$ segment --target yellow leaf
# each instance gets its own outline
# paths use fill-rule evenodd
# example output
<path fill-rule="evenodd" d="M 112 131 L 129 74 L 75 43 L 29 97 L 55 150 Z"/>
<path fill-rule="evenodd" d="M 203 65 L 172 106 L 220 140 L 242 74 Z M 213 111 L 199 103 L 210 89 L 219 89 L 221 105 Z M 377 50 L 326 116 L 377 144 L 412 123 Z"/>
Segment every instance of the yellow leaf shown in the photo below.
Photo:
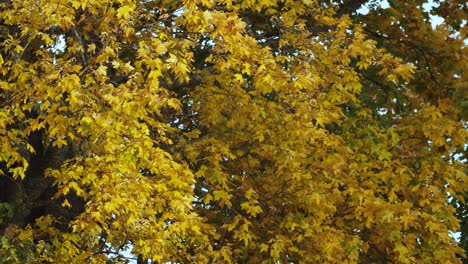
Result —
<path fill-rule="evenodd" d="M 135 7 L 134 5 L 125 5 L 121 7 L 117 10 L 117 18 L 122 19 L 122 18 L 126 20 L 127 20 L 131 17 L 131 13 L 134 11 Z"/>

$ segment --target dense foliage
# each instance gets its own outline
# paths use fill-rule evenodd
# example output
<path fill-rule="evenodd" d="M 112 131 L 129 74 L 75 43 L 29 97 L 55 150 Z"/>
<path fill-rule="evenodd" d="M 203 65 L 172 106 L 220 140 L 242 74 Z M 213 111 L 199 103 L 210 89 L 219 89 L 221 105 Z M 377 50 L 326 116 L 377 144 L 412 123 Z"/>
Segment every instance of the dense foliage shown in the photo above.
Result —
<path fill-rule="evenodd" d="M 461 230 L 461 239 L 467 247 L 466 177 L 468 104 L 466 66 L 467 7 L 465 1 L 393 1 L 383 8 L 378 1 L 352 0 L 330 1 L 300 0 L 143 0 L 1 0 L 0 11 L 0 263 L 95 263 L 136 261 L 140 263 L 343 263 L 461 263 L 464 252 L 451 233 Z M 431 25 L 431 15 L 444 18 L 437 27 Z M 370 11 L 356 12 L 365 5 Z"/>

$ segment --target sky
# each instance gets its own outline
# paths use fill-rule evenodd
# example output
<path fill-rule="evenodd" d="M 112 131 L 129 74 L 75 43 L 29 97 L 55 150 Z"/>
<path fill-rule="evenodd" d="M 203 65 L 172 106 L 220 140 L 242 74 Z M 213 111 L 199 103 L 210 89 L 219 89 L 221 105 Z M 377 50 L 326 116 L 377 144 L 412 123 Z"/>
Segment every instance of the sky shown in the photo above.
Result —
<path fill-rule="evenodd" d="M 439 16 L 433 15 L 430 14 L 431 22 L 433 28 L 435 28 L 437 25 L 442 24 L 443 20 L 443 18 Z M 423 7 L 426 12 L 429 12 L 432 7 L 436 6 L 436 3 L 433 2 L 435 1 L 429 0 L 427 3 L 423 4 Z M 365 5 L 363 5 L 358 11 L 358 13 L 362 14 L 366 14 L 369 12 L 369 8 Z M 383 0 L 381 1 L 380 2 L 380 6 L 383 8 L 387 8 L 390 6 L 387 0 Z"/>

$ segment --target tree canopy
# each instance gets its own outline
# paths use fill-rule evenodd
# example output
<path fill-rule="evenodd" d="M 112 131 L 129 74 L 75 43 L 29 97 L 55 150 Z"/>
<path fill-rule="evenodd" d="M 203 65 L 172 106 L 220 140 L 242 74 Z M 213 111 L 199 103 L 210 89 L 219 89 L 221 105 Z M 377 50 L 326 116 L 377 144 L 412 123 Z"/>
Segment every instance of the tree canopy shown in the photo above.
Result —
<path fill-rule="evenodd" d="M 0 262 L 14 263 L 164 263 L 461 263 L 467 246 L 467 215 L 466 210 L 468 113 L 466 36 L 468 13 L 465 1 L 388 1 L 388 8 L 373 0 L 235 0 L 139 0 L 1 0 L 0 13 Z M 431 16 L 442 17 L 440 25 L 431 26 Z M 451 234 L 461 231 L 462 247 Z M 369 12 L 357 12 L 366 5 Z"/>

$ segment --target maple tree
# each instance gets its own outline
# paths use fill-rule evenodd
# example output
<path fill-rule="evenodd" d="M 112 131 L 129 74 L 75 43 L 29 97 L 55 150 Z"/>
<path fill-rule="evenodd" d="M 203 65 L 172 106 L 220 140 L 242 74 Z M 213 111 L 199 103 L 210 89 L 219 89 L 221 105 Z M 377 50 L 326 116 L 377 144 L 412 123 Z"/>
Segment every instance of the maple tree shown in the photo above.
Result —
<path fill-rule="evenodd" d="M 376 1 L 257 0 L 221 1 L 39 0 L 0 0 L 0 233 L 0 261 L 15 263 L 96 263 L 132 261 L 126 251 L 130 250 L 138 263 L 372 263 L 460 263 L 465 253 L 450 234 L 460 230 L 459 218 L 465 221 L 461 239 L 466 242 L 466 198 L 467 123 L 466 54 L 467 14 L 465 1 L 436 1 L 429 10 L 422 5 L 427 1 L 390 1 L 386 9 Z M 433 28 L 429 15 L 441 16 L 444 22 Z M 366 4 L 370 10 L 365 15 L 356 11 Z"/>

